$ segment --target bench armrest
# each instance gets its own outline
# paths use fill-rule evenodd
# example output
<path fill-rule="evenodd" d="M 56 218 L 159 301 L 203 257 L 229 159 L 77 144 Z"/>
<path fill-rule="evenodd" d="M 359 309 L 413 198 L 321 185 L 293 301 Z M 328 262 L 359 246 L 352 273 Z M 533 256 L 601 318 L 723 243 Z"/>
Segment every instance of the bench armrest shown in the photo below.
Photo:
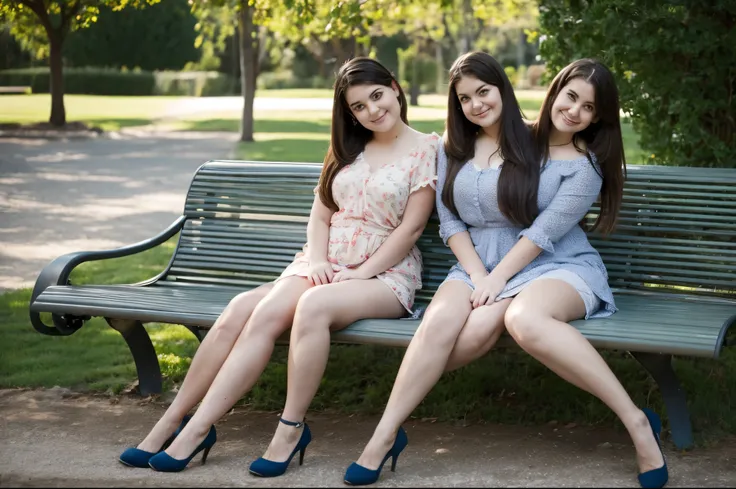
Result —
<path fill-rule="evenodd" d="M 187 217 L 181 216 L 165 230 L 155 237 L 130 245 L 110 250 L 74 252 L 60 256 L 44 267 L 40 273 L 35 283 L 29 305 L 32 305 L 39 295 L 50 286 L 69 285 L 69 276 L 75 267 L 84 262 L 116 258 L 132 255 L 155 247 L 165 242 L 181 230 Z M 74 320 L 52 313 L 53 327 L 45 324 L 41 319 L 39 313 L 30 311 L 30 320 L 35 330 L 43 334 L 58 336 L 67 336 L 78 330 L 82 324 L 82 320 Z"/>

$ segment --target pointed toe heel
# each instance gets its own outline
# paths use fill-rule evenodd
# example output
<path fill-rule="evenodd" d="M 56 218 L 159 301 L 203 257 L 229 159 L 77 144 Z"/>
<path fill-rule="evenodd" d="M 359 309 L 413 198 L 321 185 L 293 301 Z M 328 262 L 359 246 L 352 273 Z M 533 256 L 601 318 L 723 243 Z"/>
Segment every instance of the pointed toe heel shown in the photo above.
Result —
<path fill-rule="evenodd" d="M 665 456 L 662 450 L 660 437 L 661 431 L 661 421 L 658 415 L 648 408 L 644 408 L 643 410 L 651 426 L 652 432 L 661 452 L 664 463 L 662 467 L 638 474 L 638 480 L 642 489 L 658 489 L 664 487 L 668 481 L 668 470 Z"/>
<path fill-rule="evenodd" d="M 299 465 L 303 464 L 306 449 L 312 439 L 309 427 L 306 423 L 300 422 L 292 422 L 279 418 L 281 423 L 298 428 L 303 425 L 304 429 L 296 446 L 287 460 L 283 462 L 274 462 L 261 457 L 250 464 L 249 471 L 254 476 L 267 478 L 280 476 L 284 474 L 288 468 L 291 461 L 297 452 L 299 452 Z"/>
<path fill-rule="evenodd" d="M 150 458 L 148 463 L 149 467 L 157 471 L 164 472 L 178 472 L 183 470 L 199 452 L 203 451 L 202 462 L 203 466 L 206 462 L 207 456 L 217 440 L 215 427 L 212 425 L 206 437 L 188 458 L 182 460 L 176 459 L 170 456 L 164 451 L 162 451 Z"/>
<path fill-rule="evenodd" d="M 128 448 L 120 455 L 118 460 L 123 464 L 130 467 L 143 468 L 150 468 L 148 464 L 149 461 L 153 456 L 169 447 L 176 437 L 191 419 L 191 416 L 186 415 L 183 419 L 179 426 L 175 431 L 164 443 L 161 449 L 157 452 L 149 452 L 133 447 Z"/>
<path fill-rule="evenodd" d="M 391 471 L 395 472 L 397 461 L 400 454 L 408 444 L 408 438 L 404 430 L 400 427 L 393 445 L 384 458 L 379 467 L 375 470 L 368 469 L 354 462 L 347 468 L 344 478 L 344 484 L 355 486 L 369 485 L 375 483 L 379 479 L 382 468 L 387 460 L 392 458 Z"/>

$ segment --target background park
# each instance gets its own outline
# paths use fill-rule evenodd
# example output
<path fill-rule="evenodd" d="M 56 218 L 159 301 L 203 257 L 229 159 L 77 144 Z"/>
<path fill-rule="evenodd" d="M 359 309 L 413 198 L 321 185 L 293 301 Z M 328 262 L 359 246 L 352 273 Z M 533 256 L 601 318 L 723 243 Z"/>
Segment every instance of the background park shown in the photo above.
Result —
<path fill-rule="evenodd" d="M 53 141 L 41 154 L 68 154 L 78 141 L 117 140 L 121 149 L 138 135 L 187 141 L 221 138 L 227 150 L 200 159 L 321 162 L 328 145 L 333 75 L 342 62 L 357 54 L 376 57 L 395 72 L 411 101 L 408 120 L 418 131 L 443 133 L 447 69 L 458 55 L 471 50 L 487 50 L 503 64 L 527 118 L 535 118 L 551 76 L 573 59 L 594 56 L 607 64 L 616 75 L 621 95 L 625 150 L 628 164 L 736 168 L 736 49 L 736 1 L 534 0 L 6 0 L 0 1 L 0 215 L 6 216 L 0 248 L 0 389 L 61 387 L 79 393 L 116 397 L 135 394 L 136 369 L 121 336 L 98 317 L 72 336 L 50 338 L 35 332 L 27 320 L 31 287 L 42 266 L 60 253 L 45 256 L 24 275 L 16 272 L 25 243 L 13 239 L 18 208 L 14 193 L 22 179 L 14 176 L 11 153 L 21 154 L 32 141 Z M 518 349 L 503 349 L 444 377 L 414 414 L 417 419 L 443 422 L 601 426 L 622 433 L 622 426 L 605 404 L 558 378 Z M 344 415 L 381 413 L 405 350 L 376 346 L 333 345 L 324 382 L 311 408 L 316 412 Z M 727 349 L 719 360 L 676 359 L 675 368 L 688 395 L 698 447 L 710 447 L 732 440 L 736 431 L 736 354 Z M 133 257 L 85 264 L 72 276 L 73 283 L 132 283 L 152 277 L 165 267 L 177 242 L 174 238 L 161 247 Z M 164 400 L 170 399 L 183 378 L 199 343 L 185 327 L 147 324 L 164 374 Z M 280 410 L 286 394 L 286 346 L 279 346 L 261 381 L 238 405 L 253 411 Z M 661 395 L 645 371 L 625 352 L 603 353 L 636 402 L 663 411 Z M 81 179 L 75 190 L 80 200 L 95 190 Z M 173 162 L 168 171 L 187 181 L 194 167 L 183 171 Z M 79 250 L 98 246 L 79 238 Z"/>

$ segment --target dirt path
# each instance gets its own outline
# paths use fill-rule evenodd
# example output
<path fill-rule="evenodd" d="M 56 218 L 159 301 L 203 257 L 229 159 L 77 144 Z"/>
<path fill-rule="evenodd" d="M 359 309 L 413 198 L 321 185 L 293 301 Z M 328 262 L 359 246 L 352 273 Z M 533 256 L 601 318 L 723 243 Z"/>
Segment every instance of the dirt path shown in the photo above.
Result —
<path fill-rule="evenodd" d="M 46 139 L 0 139 L 0 293 L 7 289 L 32 286 L 40 270 L 52 259 L 72 251 L 110 249 L 153 237 L 167 227 L 182 211 L 186 194 L 193 172 L 207 160 L 227 158 L 238 139 L 236 133 L 157 132 L 128 130 L 115 136 L 91 139 L 52 140 Z"/>
<path fill-rule="evenodd" d="M 261 479 L 250 476 L 247 471 L 248 463 L 263 454 L 275 426 L 276 414 L 236 409 L 217 424 L 218 441 L 203 467 L 196 458 L 183 473 L 169 474 L 125 467 L 115 459 L 126 446 L 135 445 L 166 408 L 163 404 L 126 396 L 113 398 L 82 395 L 57 388 L 46 390 L 0 390 L 0 487 L 118 487 L 122 486 L 175 487 L 199 486 L 274 487 L 343 487 L 342 478 L 346 466 L 357 457 L 375 426 L 375 417 L 314 414 L 307 419 L 315 437 L 306 454 L 304 467 L 294 463 L 282 478 Z M 466 427 L 456 424 L 411 420 L 404 425 L 409 436 L 409 446 L 400 458 L 396 473 L 385 470 L 378 487 L 637 487 L 634 453 L 626 434 L 584 427 L 475 425 Z M 736 439 L 684 454 L 667 449 L 670 468 L 670 487 L 732 487 L 736 479 Z"/>

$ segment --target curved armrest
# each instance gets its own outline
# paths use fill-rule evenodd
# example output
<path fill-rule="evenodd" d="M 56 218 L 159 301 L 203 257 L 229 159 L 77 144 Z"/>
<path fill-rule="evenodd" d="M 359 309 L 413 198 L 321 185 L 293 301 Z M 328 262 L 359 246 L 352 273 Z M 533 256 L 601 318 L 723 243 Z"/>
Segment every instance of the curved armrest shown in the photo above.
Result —
<path fill-rule="evenodd" d="M 162 244 L 180 231 L 187 217 L 181 216 L 160 234 L 150 239 L 126 246 L 110 250 L 90 251 L 75 252 L 60 256 L 43 268 L 35 283 L 29 304 L 30 306 L 47 287 L 58 285 L 67 285 L 69 276 L 74 268 L 83 262 L 123 257 L 141 252 Z M 39 313 L 30 311 L 30 319 L 34 329 L 43 334 L 64 336 L 72 334 L 81 327 L 81 321 L 76 321 L 70 326 L 68 319 L 52 313 L 53 327 L 46 325 L 41 319 Z"/>

